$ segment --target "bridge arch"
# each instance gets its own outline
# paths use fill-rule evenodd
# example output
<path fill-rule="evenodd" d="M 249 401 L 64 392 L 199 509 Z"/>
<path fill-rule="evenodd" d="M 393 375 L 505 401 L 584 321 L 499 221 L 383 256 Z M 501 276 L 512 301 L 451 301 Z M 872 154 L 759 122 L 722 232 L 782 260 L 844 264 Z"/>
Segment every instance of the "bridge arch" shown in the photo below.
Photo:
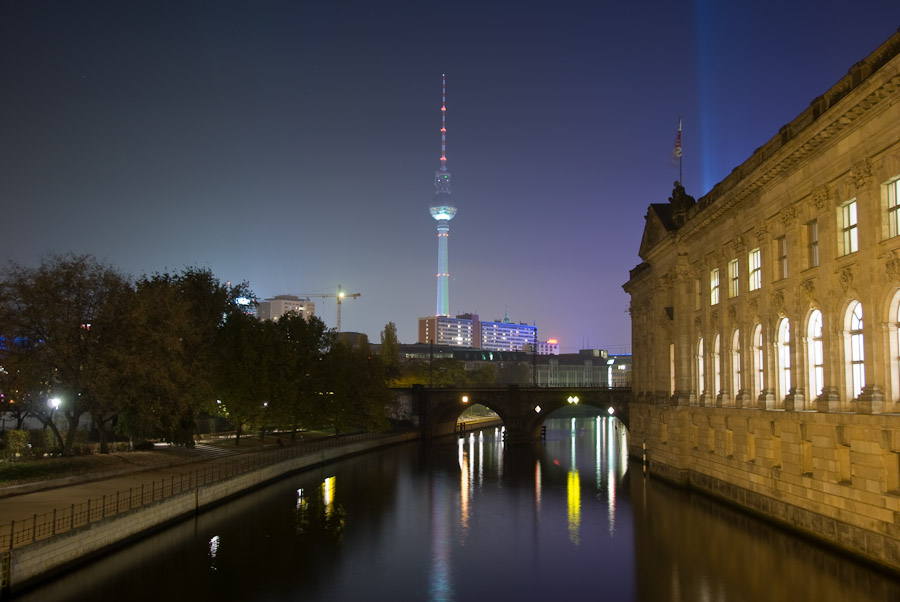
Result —
<path fill-rule="evenodd" d="M 528 443 L 539 439 L 542 426 L 546 417 L 556 410 L 576 403 L 594 407 L 601 411 L 618 418 L 628 428 L 628 404 L 631 394 L 630 388 L 595 388 L 591 387 L 569 388 L 526 387 L 511 386 L 505 387 L 449 388 L 418 388 L 420 424 L 425 438 L 438 437 L 454 433 L 458 417 L 471 404 L 481 404 L 496 412 L 506 428 L 507 440 L 512 443 Z"/>

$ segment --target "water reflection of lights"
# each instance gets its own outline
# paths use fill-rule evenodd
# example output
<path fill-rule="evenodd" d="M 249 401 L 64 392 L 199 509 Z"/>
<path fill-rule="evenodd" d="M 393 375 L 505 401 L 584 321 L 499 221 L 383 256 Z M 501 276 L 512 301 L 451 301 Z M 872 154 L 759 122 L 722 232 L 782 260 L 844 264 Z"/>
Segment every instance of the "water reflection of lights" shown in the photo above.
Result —
<path fill-rule="evenodd" d="M 606 419 L 609 432 L 606 438 L 608 443 L 607 450 L 607 462 L 608 472 L 607 477 L 609 530 L 611 537 L 615 531 L 616 482 L 616 467 L 618 463 L 617 455 L 618 451 L 615 445 L 618 440 L 616 435 L 617 425 L 617 420 L 613 418 Z"/>
<path fill-rule="evenodd" d="M 470 456 L 464 449 L 464 440 L 460 438 L 459 445 L 460 479 L 460 524 L 462 531 L 462 536 L 464 539 L 468 531 L 469 513 L 469 480 L 470 464 L 469 460 Z"/>
<path fill-rule="evenodd" d="M 567 483 L 568 532 L 569 530 L 569 537 L 573 544 L 578 545 L 580 542 L 580 513 L 581 509 L 580 480 L 578 470 L 573 466 L 568 474 Z"/>
<path fill-rule="evenodd" d="M 209 540 L 209 556 L 211 560 L 210 567 L 213 571 L 217 570 L 216 564 L 216 560 L 217 554 L 220 544 L 220 538 L 217 534 Z"/>
<path fill-rule="evenodd" d="M 336 477 L 332 476 L 324 480 L 321 487 L 326 517 L 330 517 L 333 510 L 333 504 L 334 498 Z"/>
<path fill-rule="evenodd" d="M 448 523 L 450 515 L 447 509 L 447 501 L 443 476 L 438 474 L 433 483 L 433 491 L 432 522 L 433 527 L 432 550 L 432 559 L 429 586 L 430 600 L 451 600 L 453 594 L 451 561 L 451 540 Z"/>
<path fill-rule="evenodd" d="M 297 491 L 297 499 L 295 509 L 299 509 L 308 502 L 306 500 L 304 497 L 303 489 L 299 488 Z"/>
<path fill-rule="evenodd" d="M 535 464 L 535 505 L 538 516 L 541 508 L 541 490 L 542 486 L 541 469 L 541 465 L 540 460 L 537 460 Z"/>

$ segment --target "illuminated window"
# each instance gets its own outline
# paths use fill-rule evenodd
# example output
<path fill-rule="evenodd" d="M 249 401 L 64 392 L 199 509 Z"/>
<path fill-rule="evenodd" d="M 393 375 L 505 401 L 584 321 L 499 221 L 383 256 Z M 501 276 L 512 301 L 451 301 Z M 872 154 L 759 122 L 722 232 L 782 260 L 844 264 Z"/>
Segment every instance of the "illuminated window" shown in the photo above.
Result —
<path fill-rule="evenodd" d="M 713 355 L 713 375 L 714 381 L 713 394 L 718 394 L 721 390 L 721 338 L 717 333 L 714 338 Z"/>
<path fill-rule="evenodd" d="M 703 339 L 701 338 L 698 345 L 697 362 L 697 381 L 696 386 L 698 395 L 705 393 L 704 372 L 704 350 Z"/>
<path fill-rule="evenodd" d="M 813 220 L 806 224 L 807 242 L 807 267 L 816 267 L 819 265 L 818 242 L 818 234 L 817 221 Z"/>
<path fill-rule="evenodd" d="M 775 239 L 776 253 L 776 271 L 777 279 L 783 279 L 787 277 L 787 250 L 785 237 L 782 236 Z"/>
<path fill-rule="evenodd" d="M 749 290 L 752 291 L 757 290 L 761 288 L 761 264 L 760 249 L 757 248 L 750 251 L 748 259 L 749 267 Z"/>
<path fill-rule="evenodd" d="M 729 289 L 729 298 L 737 297 L 739 293 L 739 263 L 737 259 L 729 261 L 728 267 Z"/>
<path fill-rule="evenodd" d="M 816 398 L 821 392 L 824 385 L 824 359 L 823 332 L 823 318 L 822 313 L 818 310 L 814 310 L 811 314 L 809 320 L 807 333 L 808 343 L 808 358 L 807 358 L 809 377 L 809 387 L 810 399 Z"/>
<path fill-rule="evenodd" d="M 790 344 L 790 327 L 789 320 L 785 318 L 780 321 L 777 338 L 778 352 L 778 381 L 780 398 L 783 399 L 788 395 L 791 389 L 791 367 Z"/>
<path fill-rule="evenodd" d="M 841 208 L 842 255 L 846 255 L 858 251 L 857 213 L 857 205 L 855 200 L 843 204 Z"/>
<path fill-rule="evenodd" d="M 854 302 L 849 309 L 850 313 L 849 334 L 850 353 L 849 354 L 851 374 L 851 392 L 854 399 L 859 397 L 865 384 L 864 361 L 864 342 L 862 305 L 858 302 Z"/>
<path fill-rule="evenodd" d="M 893 366 L 894 378 L 893 380 L 896 385 L 894 389 L 900 389 L 900 302 L 896 302 L 897 310 L 895 316 L 895 323 L 896 331 L 895 342 L 896 346 L 894 356 L 894 368 Z M 893 397 L 895 401 L 900 400 L 900 391 L 895 391 Z M 896 294 L 900 297 L 900 292 Z"/>
<path fill-rule="evenodd" d="M 742 357 L 740 335 L 740 330 L 735 330 L 733 335 L 732 342 L 731 372 L 732 376 L 732 399 L 735 399 L 741 390 L 742 386 L 741 375 L 741 363 Z"/>
<path fill-rule="evenodd" d="M 765 363 L 765 351 L 763 345 L 762 328 L 758 323 L 754 328 L 752 342 L 753 340 L 754 379 L 754 393 L 757 397 L 763 393 L 765 389 L 764 371 Z"/>
<path fill-rule="evenodd" d="M 715 268 L 710 271 L 710 305 L 715 305 L 719 303 L 719 269 Z"/>
<path fill-rule="evenodd" d="M 887 188 L 888 196 L 888 210 L 889 232 L 889 237 L 894 237 L 900 234 L 900 224 L 897 223 L 900 218 L 900 178 L 888 184 Z"/>

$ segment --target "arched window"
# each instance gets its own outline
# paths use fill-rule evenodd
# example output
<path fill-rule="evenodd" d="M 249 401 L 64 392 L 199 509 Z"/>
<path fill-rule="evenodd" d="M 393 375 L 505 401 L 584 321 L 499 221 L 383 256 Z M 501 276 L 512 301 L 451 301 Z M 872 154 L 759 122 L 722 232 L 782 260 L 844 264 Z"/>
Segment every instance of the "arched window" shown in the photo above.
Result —
<path fill-rule="evenodd" d="M 854 399 L 859 397 L 865 384 L 864 359 L 864 345 L 862 305 L 858 302 L 853 302 L 849 308 L 849 326 L 848 330 L 850 351 L 849 355 L 851 379 L 851 394 Z"/>
<path fill-rule="evenodd" d="M 824 386 L 824 357 L 823 334 L 823 317 L 821 311 L 817 310 L 813 310 L 810 316 L 807 329 L 808 349 L 807 363 L 808 369 L 808 376 L 809 398 L 814 399 L 820 395 Z"/>
<path fill-rule="evenodd" d="M 752 340 L 753 352 L 753 370 L 754 374 L 753 383 L 754 388 L 753 395 L 757 398 L 762 394 L 765 389 L 764 371 L 765 363 L 765 351 L 763 345 L 762 329 L 760 324 L 756 324 L 754 328 Z"/>
<path fill-rule="evenodd" d="M 893 395 L 894 401 L 900 401 L 900 373 L 900 300 L 896 304 L 896 308 L 894 317 L 896 334 L 895 339 L 895 351 L 893 359 L 892 373 L 894 375 L 892 380 L 895 384 Z M 900 293 L 898 293 L 896 297 L 900 297 Z"/>
<path fill-rule="evenodd" d="M 712 356 L 713 363 L 714 379 L 712 395 L 718 395 L 721 391 L 721 338 L 719 334 L 716 334 L 714 338 L 713 357 Z"/>
<path fill-rule="evenodd" d="M 697 391 L 698 397 L 705 392 L 704 375 L 704 343 L 702 338 L 701 338 L 698 345 L 697 362 Z"/>
<path fill-rule="evenodd" d="M 779 324 L 777 337 L 778 361 L 778 379 L 779 395 L 782 400 L 788 395 L 791 389 L 790 325 L 788 319 L 784 317 Z"/>
<path fill-rule="evenodd" d="M 741 373 L 742 356 L 741 352 L 740 331 L 736 329 L 733 334 L 732 342 L 731 365 L 731 375 L 732 399 L 736 399 L 742 388 Z"/>

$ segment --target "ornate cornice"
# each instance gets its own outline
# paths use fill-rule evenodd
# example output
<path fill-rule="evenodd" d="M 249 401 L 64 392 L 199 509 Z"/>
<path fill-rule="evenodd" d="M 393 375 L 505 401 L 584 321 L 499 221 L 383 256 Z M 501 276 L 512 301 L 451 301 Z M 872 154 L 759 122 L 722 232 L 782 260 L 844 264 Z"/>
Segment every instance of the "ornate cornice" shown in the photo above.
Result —
<path fill-rule="evenodd" d="M 874 107 L 891 101 L 900 87 L 900 73 L 872 83 L 866 95 L 858 97 L 855 103 L 851 104 L 849 99 L 875 76 L 866 79 L 825 110 L 823 115 L 815 116 L 816 108 L 812 106 L 785 127 L 781 131 L 811 131 L 809 136 L 800 136 L 775 136 L 715 187 L 710 193 L 700 199 L 688 221 L 679 229 L 679 238 L 688 239 L 699 233 L 704 232 L 709 225 L 732 208 L 760 193 L 772 182 L 792 170 L 812 153 L 853 126 L 859 119 Z"/>

